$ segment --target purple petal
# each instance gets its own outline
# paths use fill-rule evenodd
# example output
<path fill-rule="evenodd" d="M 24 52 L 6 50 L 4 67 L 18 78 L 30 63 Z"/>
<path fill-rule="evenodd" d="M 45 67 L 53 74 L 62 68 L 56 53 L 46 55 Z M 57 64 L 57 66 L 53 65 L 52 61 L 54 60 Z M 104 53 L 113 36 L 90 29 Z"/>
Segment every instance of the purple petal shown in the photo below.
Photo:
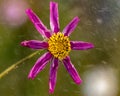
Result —
<path fill-rule="evenodd" d="M 60 31 L 59 26 L 59 20 L 58 7 L 58 3 L 52 2 L 50 2 L 50 26 L 52 31 L 56 33 Z"/>
<path fill-rule="evenodd" d="M 36 28 L 40 34 L 44 37 L 49 38 L 51 36 L 50 32 L 47 28 L 38 17 L 31 9 L 27 9 L 26 12 L 28 16 L 33 23 Z"/>
<path fill-rule="evenodd" d="M 63 61 L 64 65 L 72 78 L 76 84 L 80 84 L 82 81 L 80 77 L 79 76 L 79 75 L 76 70 L 73 64 L 71 63 L 70 59 L 71 58 L 67 56 L 64 60 L 63 58 Z"/>
<path fill-rule="evenodd" d="M 44 49 L 48 48 L 48 43 L 43 41 L 33 40 L 28 40 L 30 41 L 25 41 L 21 42 L 21 45 L 27 47 L 34 49 Z"/>
<path fill-rule="evenodd" d="M 80 41 L 72 41 L 70 42 L 71 46 L 71 49 L 74 50 L 85 50 L 89 49 L 94 48 L 94 45 L 92 43 Z"/>
<path fill-rule="evenodd" d="M 50 72 L 49 85 L 49 92 L 52 93 L 53 93 L 55 88 L 57 75 L 58 65 L 58 59 L 57 58 L 53 58 L 52 63 L 50 68 Z"/>
<path fill-rule="evenodd" d="M 65 36 L 71 36 L 69 35 L 73 32 L 77 25 L 80 20 L 77 16 L 75 17 L 74 17 L 72 21 L 63 29 L 63 32 Z"/>
<path fill-rule="evenodd" d="M 51 53 L 49 52 L 47 52 L 39 58 L 36 62 L 34 66 L 32 68 L 28 76 L 28 78 L 30 78 L 34 79 L 38 73 L 42 71 L 45 67 L 48 62 L 49 62 L 52 57 Z"/>

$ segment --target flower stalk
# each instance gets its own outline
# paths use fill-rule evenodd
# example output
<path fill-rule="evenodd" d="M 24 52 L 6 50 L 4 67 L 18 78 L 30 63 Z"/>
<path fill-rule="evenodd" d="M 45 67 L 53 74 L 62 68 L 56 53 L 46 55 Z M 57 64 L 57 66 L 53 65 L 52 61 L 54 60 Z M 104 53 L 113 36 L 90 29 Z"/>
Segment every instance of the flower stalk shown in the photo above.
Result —
<path fill-rule="evenodd" d="M 0 74 L 0 79 L 5 76 L 10 72 L 15 69 L 21 64 L 25 61 L 28 60 L 34 56 L 42 52 L 44 50 L 38 50 L 40 51 L 35 51 L 35 52 L 29 55 L 24 58 L 13 64 L 2 72 Z"/>

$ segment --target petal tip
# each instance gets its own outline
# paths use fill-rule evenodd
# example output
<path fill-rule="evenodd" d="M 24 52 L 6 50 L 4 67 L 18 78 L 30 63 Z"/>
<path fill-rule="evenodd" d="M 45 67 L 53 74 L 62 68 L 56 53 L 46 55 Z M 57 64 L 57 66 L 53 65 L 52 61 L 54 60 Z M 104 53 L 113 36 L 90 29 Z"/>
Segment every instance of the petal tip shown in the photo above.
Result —
<path fill-rule="evenodd" d="M 26 9 L 26 13 L 30 12 L 31 11 L 33 10 L 31 8 L 27 8 L 29 9 Z"/>
<path fill-rule="evenodd" d="M 28 79 L 30 79 L 34 80 L 34 75 L 33 77 L 30 73 L 28 76 Z"/>
<path fill-rule="evenodd" d="M 34 80 L 34 78 L 30 76 L 28 76 L 28 79 Z"/>
<path fill-rule="evenodd" d="M 77 15 L 75 18 L 79 23 L 80 19 Z"/>
<path fill-rule="evenodd" d="M 26 41 L 23 41 L 19 44 L 22 46 L 27 46 L 28 45 L 27 42 L 29 41 L 24 40 Z"/>
<path fill-rule="evenodd" d="M 91 44 L 91 48 L 94 48 L 95 47 L 94 44 Z"/>
<path fill-rule="evenodd" d="M 32 9 L 30 8 L 26 9 L 25 11 L 28 16 L 32 13 L 33 13 Z"/>
<path fill-rule="evenodd" d="M 78 84 L 78 85 L 82 83 L 82 80 L 80 78 L 77 82 L 76 80 L 76 84 Z"/>
<path fill-rule="evenodd" d="M 54 90 L 53 89 L 49 89 L 49 93 L 52 94 L 54 93 Z"/>
<path fill-rule="evenodd" d="M 91 46 L 87 49 L 90 49 L 95 47 L 94 44 L 90 43 L 89 46 Z"/>

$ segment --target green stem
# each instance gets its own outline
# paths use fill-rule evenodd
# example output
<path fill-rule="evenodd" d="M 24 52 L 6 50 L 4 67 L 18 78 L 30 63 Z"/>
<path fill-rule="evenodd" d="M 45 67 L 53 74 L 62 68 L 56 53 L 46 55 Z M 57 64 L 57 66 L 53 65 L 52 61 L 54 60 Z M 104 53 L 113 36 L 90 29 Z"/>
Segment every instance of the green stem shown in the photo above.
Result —
<path fill-rule="evenodd" d="M 43 51 L 37 51 L 29 55 L 24 58 L 13 64 L 2 72 L 1 74 L 0 72 L 0 79 L 6 75 L 11 71 L 17 67 L 18 65 L 23 64 L 21 63 L 31 58 L 41 52 Z"/>

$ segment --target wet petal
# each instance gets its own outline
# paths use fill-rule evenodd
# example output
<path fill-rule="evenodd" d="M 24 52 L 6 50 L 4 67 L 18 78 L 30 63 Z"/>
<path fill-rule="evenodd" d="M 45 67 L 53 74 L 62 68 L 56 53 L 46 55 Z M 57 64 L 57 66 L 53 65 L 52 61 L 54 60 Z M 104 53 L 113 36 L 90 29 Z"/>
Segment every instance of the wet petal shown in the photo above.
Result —
<path fill-rule="evenodd" d="M 58 63 L 58 59 L 57 58 L 53 58 L 52 63 L 50 68 L 50 72 L 49 85 L 49 92 L 52 93 L 53 93 L 55 88 L 57 76 Z"/>
<path fill-rule="evenodd" d="M 60 28 L 59 30 L 59 18 L 58 7 L 58 3 L 52 2 L 50 2 L 50 25 L 52 32 L 56 32 L 55 33 L 59 32 Z"/>
<path fill-rule="evenodd" d="M 49 38 L 51 36 L 50 32 L 47 28 L 38 17 L 31 9 L 27 9 L 26 12 L 28 16 L 33 23 L 40 34 L 44 37 Z"/>
<path fill-rule="evenodd" d="M 72 78 L 76 84 L 80 84 L 82 81 L 80 77 L 79 76 L 79 75 L 74 66 L 71 62 L 70 59 L 71 58 L 67 56 L 64 60 L 63 58 L 63 61 L 64 65 Z"/>
<path fill-rule="evenodd" d="M 34 49 L 44 49 L 48 48 L 48 43 L 43 41 L 33 40 L 26 41 L 26 40 L 22 42 L 21 41 L 21 45 L 27 47 Z"/>
<path fill-rule="evenodd" d="M 49 62 L 52 57 L 51 53 L 47 52 L 39 58 L 36 62 L 34 66 L 32 68 L 28 76 L 28 78 L 30 78 L 34 79 L 38 73 L 42 71 L 45 67 L 48 62 Z"/>
<path fill-rule="evenodd" d="M 72 41 L 70 42 L 71 46 L 71 49 L 74 50 L 85 50 L 89 49 L 94 48 L 94 45 L 92 43 L 81 41 Z"/>
<path fill-rule="evenodd" d="M 63 32 L 65 36 L 70 36 L 70 35 L 74 30 L 78 24 L 78 22 L 81 20 L 77 17 L 78 16 L 74 17 L 72 21 L 63 29 Z"/>

